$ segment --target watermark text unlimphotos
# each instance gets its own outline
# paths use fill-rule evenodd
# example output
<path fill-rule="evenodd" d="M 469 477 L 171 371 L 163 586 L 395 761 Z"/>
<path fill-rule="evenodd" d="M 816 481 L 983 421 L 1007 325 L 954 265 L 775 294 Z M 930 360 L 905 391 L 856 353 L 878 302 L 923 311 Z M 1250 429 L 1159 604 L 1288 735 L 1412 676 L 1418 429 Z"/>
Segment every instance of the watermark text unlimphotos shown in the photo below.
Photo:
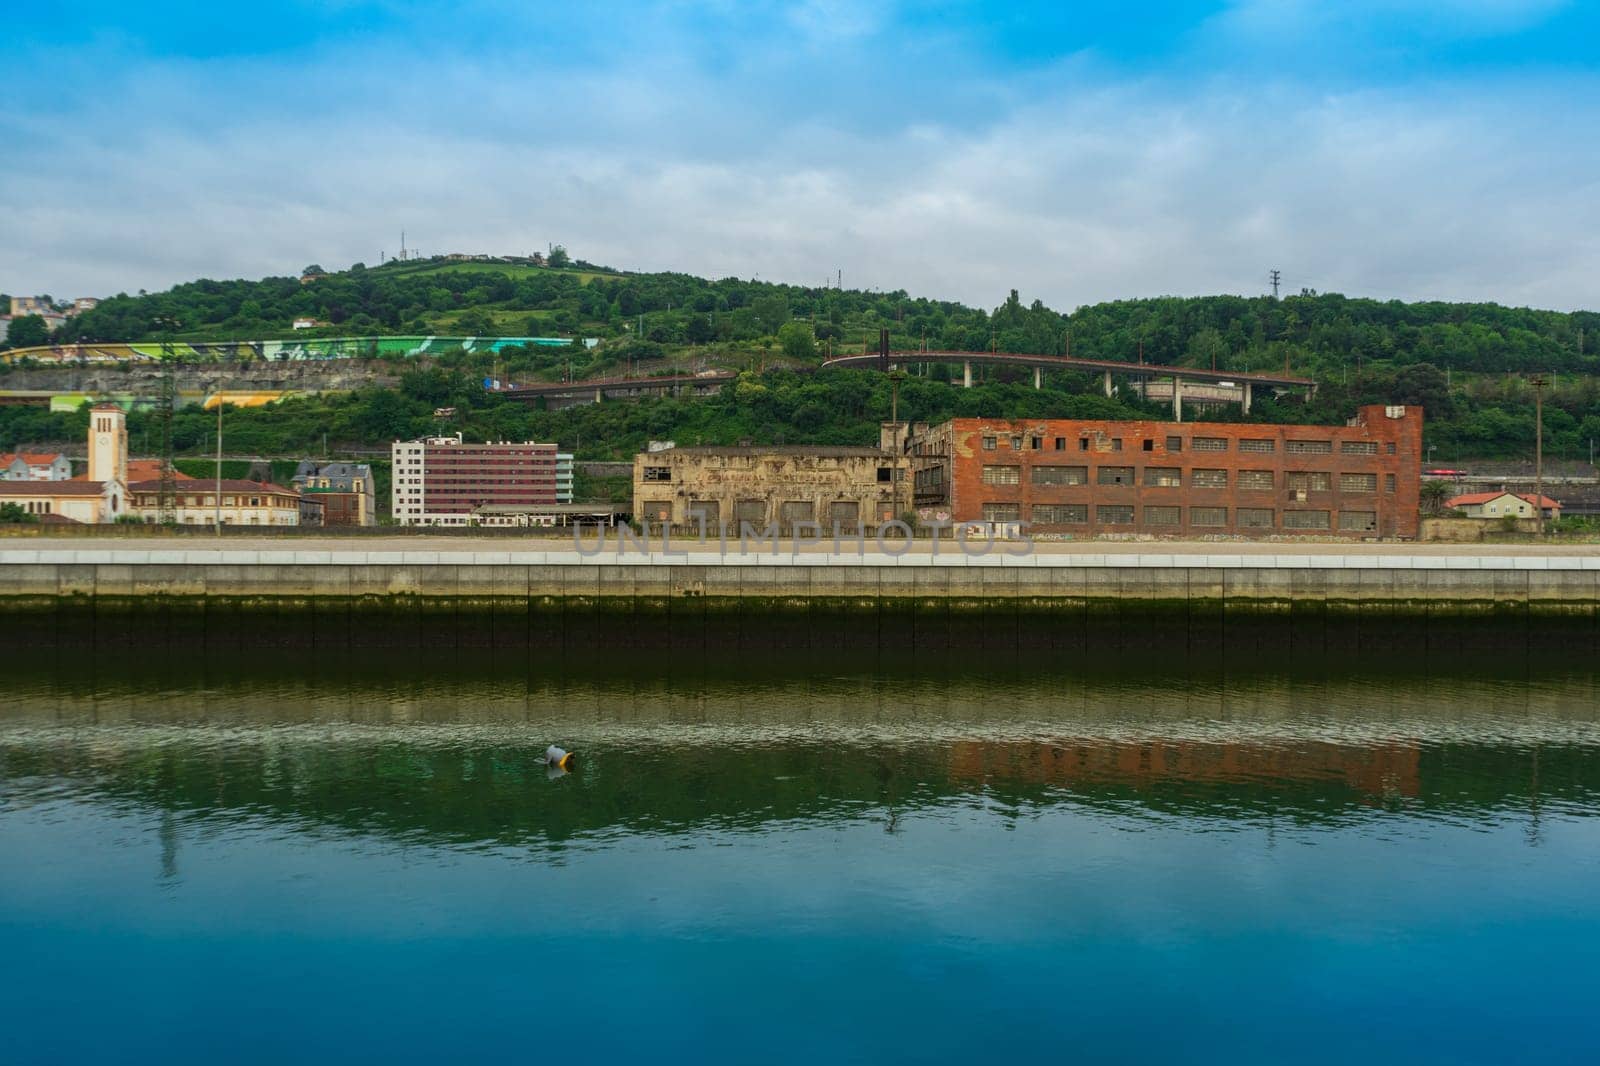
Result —
<path fill-rule="evenodd" d="M 828 548 L 833 554 L 865 555 L 870 540 L 880 553 L 898 557 L 911 551 L 916 542 L 910 524 L 896 519 L 880 524 L 870 538 L 858 527 L 847 531 L 836 523 L 826 532 L 817 521 L 798 521 L 782 532 L 774 522 L 758 528 L 749 522 L 741 523 L 736 533 L 721 525 L 713 528 L 701 515 L 696 521 L 693 541 L 673 543 L 671 524 L 643 522 L 637 531 L 629 526 L 592 525 L 586 540 L 584 523 L 573 523 L 574 548 L 584 556 L 626 552 L 685 556 L 690 551 L 744 554 L 797 555 L 810 549 Z M 1033 540 L 1025 535 L 1029 522 L 956 522 L 933 519 L 919 523 L 921 533 L 926 533 L 932 556 L 950 552 L 976 557 L 994 554 L 1025 556 L 1033 554 Z"/>

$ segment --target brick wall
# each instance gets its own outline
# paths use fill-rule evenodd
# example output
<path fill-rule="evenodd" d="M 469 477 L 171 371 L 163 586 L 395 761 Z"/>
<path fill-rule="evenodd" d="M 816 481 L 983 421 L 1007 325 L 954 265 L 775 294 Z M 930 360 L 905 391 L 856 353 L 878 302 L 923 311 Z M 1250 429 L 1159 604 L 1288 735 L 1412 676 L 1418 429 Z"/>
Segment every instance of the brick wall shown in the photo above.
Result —
<path fill-rule="evenodd" d="M 1043 419 L 956 419 L 935 427 L 912 445 L 916 505 L 922 513 L 964 521 L 1027 521 L 1034 533 L 1139 534 L 1177 537 L 1306 535 L 1409 539 L 1417 537 L 1423 412 L 1419 407 L 1363 406 L 1346 426 L 1090 421 Z"/>

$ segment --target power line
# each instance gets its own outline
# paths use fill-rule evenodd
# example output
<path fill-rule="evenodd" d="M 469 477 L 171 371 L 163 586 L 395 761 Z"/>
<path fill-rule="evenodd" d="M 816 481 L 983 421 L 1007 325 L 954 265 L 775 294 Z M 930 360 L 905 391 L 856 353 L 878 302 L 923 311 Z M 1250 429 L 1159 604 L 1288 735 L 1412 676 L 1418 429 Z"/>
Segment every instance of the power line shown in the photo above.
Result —
<path fill-rule="evenodd" d="M 1273 298 L 1278 300 L 1281 277 L 1281 272 L 1277 269 L 1271 269 L 1269 274 L 1273 292 Z"/>

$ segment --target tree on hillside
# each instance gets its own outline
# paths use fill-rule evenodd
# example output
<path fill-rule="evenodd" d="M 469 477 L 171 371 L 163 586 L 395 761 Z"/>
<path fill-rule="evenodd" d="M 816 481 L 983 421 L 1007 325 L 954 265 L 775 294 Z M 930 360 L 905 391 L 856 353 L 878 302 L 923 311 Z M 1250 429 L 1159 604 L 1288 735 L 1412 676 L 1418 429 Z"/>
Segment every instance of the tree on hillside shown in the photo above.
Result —
<path fill-rule="evenodd" d="M 774 294 L 755 298 L 750 305 L 758 327 L 764 334 L 776 334 L 780 328 L 790 317 L 789 301 L 783 296 Z"/>
<path fill-rule="evenodd" d="M 28 315 L 15 318 L 11 321 L 6 341 L 10 346 L 18 348 L 42 345 L 48 343 L 49 333 L 48 326 L 43 317 L 36 315 Z"/>
<path fill-rule="evenodd" d="M 809 360 L 815 358 L 817 350 L 811 327 L 806 323 L 798 321 L 789 321 L 780 326 L 777 334 L 779 342 L 786 356 L 798 360 Z"/>
<path fill-rule="evenodd" d="M 570 265 L 571 259 L 567 249 L 561 245 L 554 245 L 549 252 L 547 259 L 548 265 L 554 268 L 564 268 Z"/>

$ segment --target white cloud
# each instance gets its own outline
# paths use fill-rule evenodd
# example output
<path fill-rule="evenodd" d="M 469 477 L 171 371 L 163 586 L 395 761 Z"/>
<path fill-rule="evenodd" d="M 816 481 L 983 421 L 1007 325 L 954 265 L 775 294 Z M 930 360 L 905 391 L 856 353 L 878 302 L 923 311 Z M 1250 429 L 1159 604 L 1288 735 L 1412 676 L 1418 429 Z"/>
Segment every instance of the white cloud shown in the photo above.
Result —
<path fill-rule="evenodd" d="M 181 120 L 131 133 L 62 131 L 0 177 L 0 197 L 13 206 L 0 232 L 0 291 L 102 294 L 192 279 L 291 272 L 314 260 L 330 267 L 395 251 L 401 227 L 422 250 L 525 252 L 558 241 L 585 258 L 620 266 L 817 283 L 842 267 L 846 282 L 994 306 L 1013 286 L 1056 307 L 1147 294 L 1261 290 L 1272 266 L 1297 285 L 1395 298 L 1490 299 L 1555 307 L 1593 306 L 1591 279 L 1600 272 L 1600 197 L 1595 197 L 1594 85 L 1583 83 L 1437 89 L 1433 94 L 1309 96 L 1295 84 L 1197 87 L 1183 96 L 1159 85 L 1092 87 L 1078 78 L 980 126 L 920 122 L 873 134 L 817 120 L 787 119 L 691 77 L 653 99 L 637 70 L 621 80 L 594 74 L 559 87 L 469 73 L 472 89 L 500 119 L 452 128 L 427 109 L 418 123 L 400 124 L 405 105 L 284 120 L 258 116 L 218 130 Z"/>

